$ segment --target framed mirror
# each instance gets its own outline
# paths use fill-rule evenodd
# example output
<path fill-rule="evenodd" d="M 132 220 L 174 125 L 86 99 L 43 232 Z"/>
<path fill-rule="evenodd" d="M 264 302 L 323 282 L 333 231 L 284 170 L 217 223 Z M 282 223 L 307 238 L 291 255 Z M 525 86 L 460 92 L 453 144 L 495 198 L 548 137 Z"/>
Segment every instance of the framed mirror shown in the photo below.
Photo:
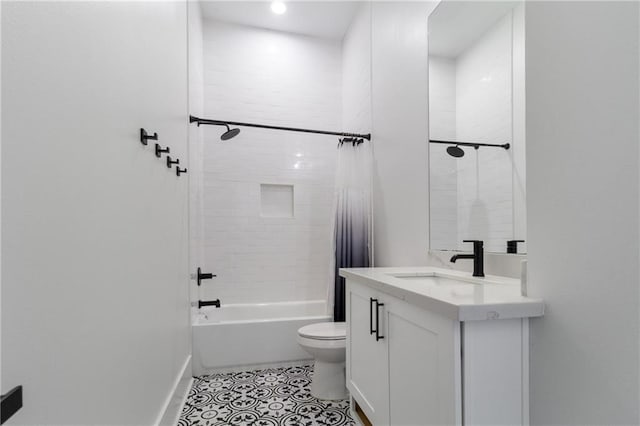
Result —
<path fill-rule="evenodd" d="M 428 18 L 429 38 L 429 155 L 430 191 L 430 248 L 434 250 L 469 251 L 470 245 L 461 241 L 472 239 L 483 240 L 485 251 L 501 253 L 513 252 L 526 253 L 526 208 L 524 102 L 524 9 L 521 1 L 451 1 L 443 0 Z"/>

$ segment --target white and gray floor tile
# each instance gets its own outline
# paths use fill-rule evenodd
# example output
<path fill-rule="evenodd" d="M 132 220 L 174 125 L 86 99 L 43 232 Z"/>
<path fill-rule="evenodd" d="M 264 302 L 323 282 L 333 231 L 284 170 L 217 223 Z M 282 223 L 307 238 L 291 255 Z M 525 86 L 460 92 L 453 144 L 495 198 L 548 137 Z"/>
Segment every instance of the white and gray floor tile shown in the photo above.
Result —
<path fill-rule="evenodd" d="M 251 371 L 218 373 L 196 378 L 181 415 L 178 426 L 198 425 L 203 426 L 237 425 L 250 426 L 351 426 L 355 424 L 349 414 L 349 405 L 347 400 L 339 401 L 325 401 L 314 398 L 310 393 L 311 376 L 313 372 L 313 365 L 273 368 Z"/>

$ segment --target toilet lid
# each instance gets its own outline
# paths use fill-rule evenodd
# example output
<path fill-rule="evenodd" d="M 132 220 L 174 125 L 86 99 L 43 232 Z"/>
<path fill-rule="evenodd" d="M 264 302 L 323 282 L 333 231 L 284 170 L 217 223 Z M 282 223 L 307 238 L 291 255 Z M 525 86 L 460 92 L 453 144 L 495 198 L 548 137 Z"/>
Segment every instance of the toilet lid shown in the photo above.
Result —
<path fill-rule="evenodd" d="M 300 328 L 298 332 L 300 336 L 312 339 L 323 340 L 342 340 L 346 338 L 346 322 L 325 322 L 323 323 L 318 323 L 305 326 Z"/>

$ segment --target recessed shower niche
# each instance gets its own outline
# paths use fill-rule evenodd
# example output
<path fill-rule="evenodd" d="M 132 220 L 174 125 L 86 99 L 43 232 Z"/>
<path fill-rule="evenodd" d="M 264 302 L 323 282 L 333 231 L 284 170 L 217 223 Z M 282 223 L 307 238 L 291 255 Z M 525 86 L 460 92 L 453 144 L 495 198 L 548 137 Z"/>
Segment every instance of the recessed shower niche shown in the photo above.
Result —
<path fill-rule="evenodd" d="M 275 184 L 260 184 L 261 204 L 261 217 L 270 218 L 294 218 L 294 192 L 293 185 Z"/>
<path fill-rule="evenodd" d="M 467 239 L 484 240 L 486 251 L 506 253 L 509 240 L 526 240 L 524 101 L 524 10 L 521 1 L 463 2 L 445 0 L 429 15 L 429 130 L 430 208 L 430 249 L 435 250 L 455 250 L 468 251 L 469 246 L 461 241 Z M 518 253 L 526 253 L 526 246 L 522 242 L 518 246 Z"/>

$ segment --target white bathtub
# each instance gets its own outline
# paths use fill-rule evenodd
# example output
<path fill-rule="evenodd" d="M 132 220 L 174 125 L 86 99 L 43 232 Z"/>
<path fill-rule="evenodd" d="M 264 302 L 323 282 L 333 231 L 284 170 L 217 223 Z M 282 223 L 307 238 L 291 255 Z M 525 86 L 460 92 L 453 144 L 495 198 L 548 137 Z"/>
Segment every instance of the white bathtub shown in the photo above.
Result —
<path fill-rule="evenodd" d="M 300 348 L 296 340 L 298 328 L 316 322 L 331 321 L 331 317 L 326 314 L 326 302 L 321 300 L 317 301 L 285 302 L 262 304 L 235 304 L 223 305 L 219 308 L 211 307 L 202 307 L 193 322 L 193 376 L 208 374 L 217 369 L 245 365 L 268 364 L 309 359 L 310 355 Z"/>

